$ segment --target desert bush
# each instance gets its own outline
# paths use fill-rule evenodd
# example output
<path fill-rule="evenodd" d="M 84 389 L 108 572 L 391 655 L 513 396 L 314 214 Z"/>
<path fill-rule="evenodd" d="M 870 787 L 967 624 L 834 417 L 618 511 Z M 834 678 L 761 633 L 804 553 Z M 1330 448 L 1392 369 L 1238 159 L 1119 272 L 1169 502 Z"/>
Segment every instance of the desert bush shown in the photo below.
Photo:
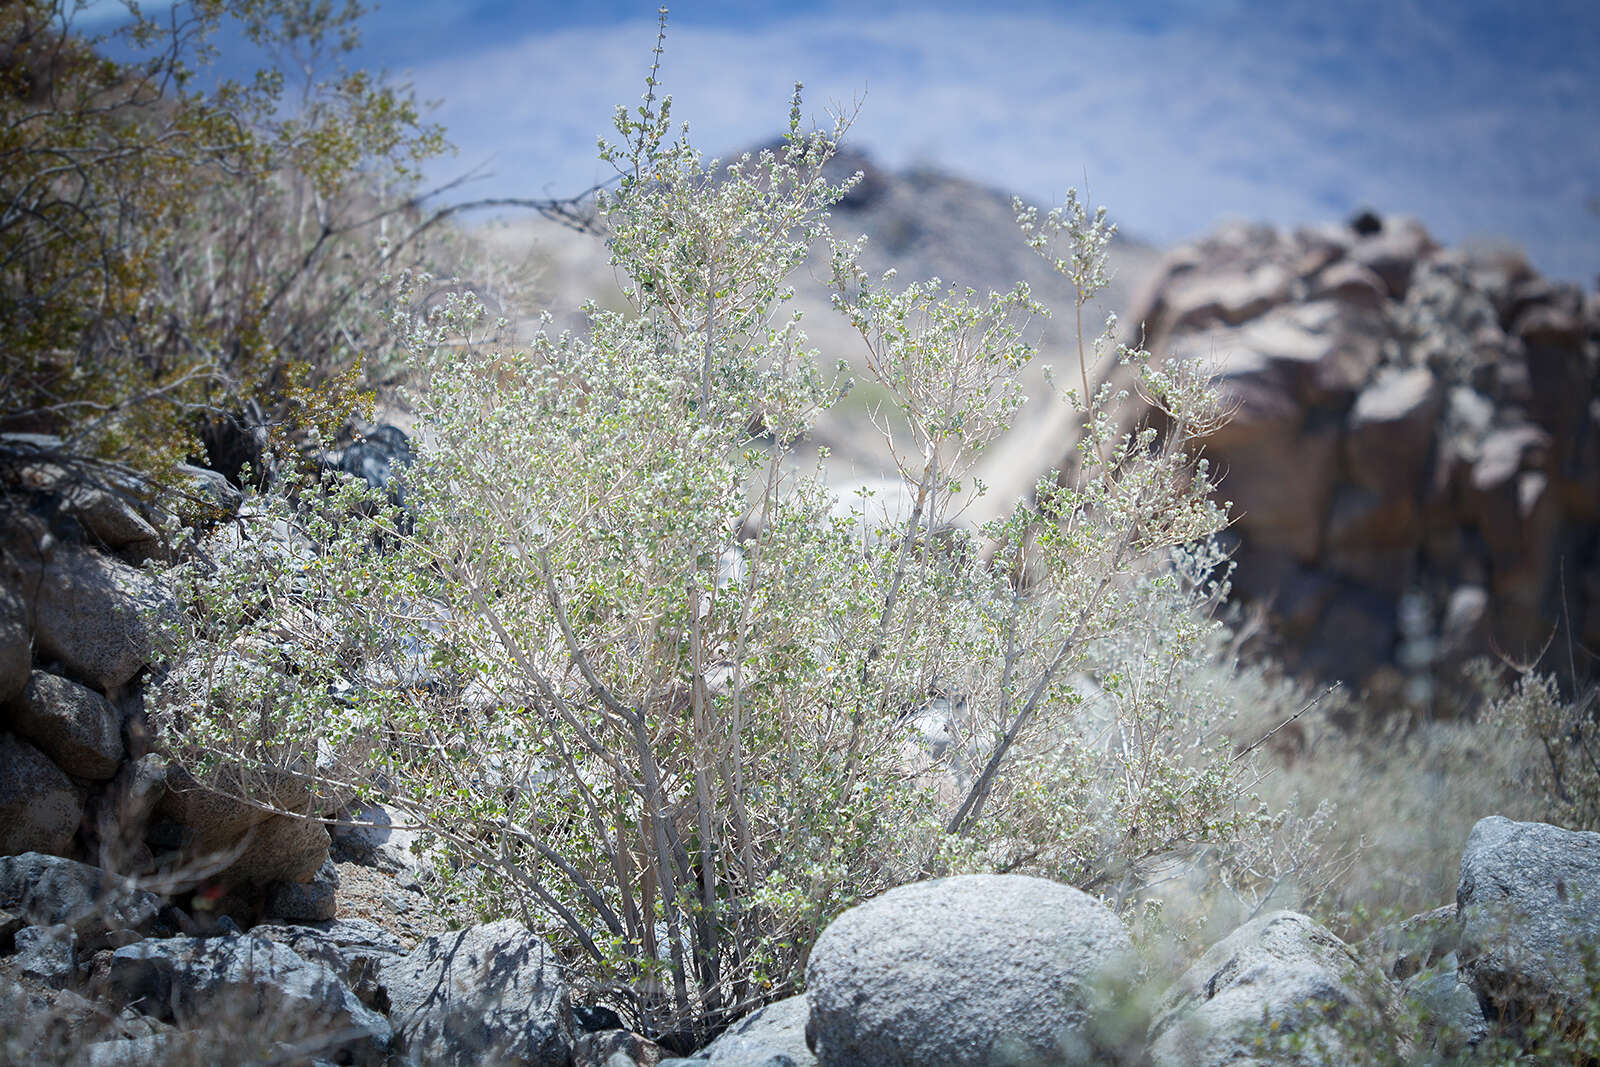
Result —
<path fill-rule="evenodd" d="M 1456 890 L 1462 844 L 1477 821 L 1492 814 L 1579 830 L 1594 829 L 1600 789 L 1592 755 L 1596 751 L 1593 693 L 1564 696 L 1554 678 L 1481 660 L 1466 669 L 1461 688 L 1475 693 L 1472 715 L 1437 721 L 1416 720 L 1366 696 L 1353 713 L 1348 706 L 1358 700 L 1342 693 L 1297 719 L 1293 743 L 1268 753 L 1272 772 L 1256 790 L 1277 817 L 1325 810 L 1329 818 L 1314 842 L 1283 850 L 1276 864 L 1290 876 L 1278 893 L 1275 904 L 1311 912 L 1342 936 L 1354 942 L 1387 924 L 1452 901 Z M 1271 727 L 1270 717 L 1247 723 L 1239 736 L 1249 738 Z M 1280 705 L 1285 701 L 1259 693 L 1240 697 L 1248 704 Z M 1286 695 L 1300 692 L 1292 681 L 1283 680 Z M 1247 685 L 1256 672 L 1247 669 L 1237 676 Z M 1318 852 L 1335 862 L 1329 867 L 1316 863 Z M 1349 720 L 1368 724 L 1352 730 Z"/>
<path fill-rule="evenodd" d="M 1525 666 L 1508 672 L 1482 662 L 1471 665 L 1484 705 L 1483 726 L 1530 754 L 1515 785 L 1529 797 L 1536 809 L 1536 818 L 1571 829 L 1600 830 L 1600 723 L 1597 719 L 1597 690 L 1591 687 L 1569 697 L 1563 693 L 1555 674 L 1540 674 Z"/>
<path fill-rule="evenodd" d="M 1312 913 L 1342 937 L 1353 942 L 1394 921 L 1454 900 L 1462 846 L 1477 820 L 1496 813 L 1519 819 L 1539 818 L 1539 808 L 1514 781 L 1528 769 L 1530 752 L 1497 731 L 1468 720 L 1417 723 L 1398 718 L 1385 721 L 1374 707 L 1369 731 L 1357 732 L 1331 720 L 1338 713 L 1320 707 L 1298 721 L 1304 730 L 1291 752 L 1273 754 L 1274 771 L 1257 790 L 1272 810 L 1310 814 L 1321 806 L 1330 817 L 1316 845 L 1328 856 L 1339 858 L 1330 871 L 1319 873 L 1309 885 L 1297 872 L 1281 890 L 1278 905 Z M 1312 855 L 1307 851 L 1293 852 L 1301 860 Z"/>
<path fill-rule="evenodd" d="M 647 1033 L 706 1029 L 798 986 L 810 944 L 830 919 L 855 901 L 912 878 L 966 870 L 1034 871 L 1090 888 L 1130 908 L 1161 857 L 1239 840 L 1268 821 L 1249 792 L 1251 765 L 1224 730 L 1236 707 L 1225 673 L 1207 669 L 1220 635 L 1206 609 L 1223 595 L 1210 470 L 1192 446 L 1217 409 L 1202 376 L 1115 351 L 1166 414 L 1165 429 L 1114 430 L 1125 396 L 1110 387 L 1075 397 L 1083 412 L 1083 478 L 1062 487 L 1052 478 L 981 531 L 961 528 L 956 502 L 974 462 L 1015 411 L 1039 308 L 1025 287 L 990 295 L 870 277 L 857 265 L 860 245 L 830 235 L 825 210 L 847 191 L 822 176 L 849 122 L 804 131 L 798 86 L 780 146 L 721 165 L 695 151 L 651 75 L 642 105 L 616 112 L 616 140 L 601 149 L 621 178 L 600 205 L 630 306 L 622 312 L 591 306 L 583 334 L 540 334 L 520 352 L 473 342 L 485 329 L 469 296 L 398 325 L 416 362 L 419 445 L 402 513 L 348 485 L 256 497 L 250 517 L 177 573 L 187 612 L 173 631 L 175 667 L 154 695 L 167 745 L 212 780 L 301 775 L 328 791 L 379 795 L 437 834 L 450 858 L 444 892 L 469 893 L 488 914 L 518 913 L 557 944 L 580 973 Z M 814 241 L 824 242 L 837 306 L 861 335 L 869 378 L 894 409 L 887 447 L 906 484 L 907 510 L 879 521 L 840 506 L 820 472 L 800 469 L 792 451 L 812 419 L 850 385 L 808 345 L 784 279 L 809 265 Z M 1023 227 L 1087 300 L 1102 286 L 1110 225 L 1072 196 L 1048 216 L 1020 209 Z M 1082 358 L 1111 354 L 1104 339 L 1082 345 Z"/>
<path fill-rule="evenodd" d="M 81 0 L 20 0 L 0 10 L 0 347 L 7 353 L 0 379 L 0 427 L 63 434 L 72 453 L 120 458 L 148 471 L 174 459 L 205 455 L 232 476 L 245 461 L 260 469 L 266 434 L 340 422 L 367 379 L 356 370 L 360 356 L 377 348 L 382 318 L 367 299 L 373 278 L 401 255 L 427 221 L 411 199 L 419 165 L 445 145 L 404 90 L 338 64 L 355 44 L 360 7 L 299 0 L 206 0 L 154 14 L 129 3 L 127 20 L 109 35 L 80 32 Z M 225 80 L 209 68 L 216 35 L 225 25 L 236 29 L 265 56 L 262 69 L 246 80 Z"/>
<path fill-rule="evenodd" d="M 1264 1019 L 1252 1040 L 1262 1062 L 1294 1064 L 1347 1063 L 1364 1067 L 1513 1067 L 1520 1064 L 1566 1064 L 1582 1067 L 1600 1062 L 1600 963 L 1589 935 L 1573 929 L 1586 999 L 1571 1010 L 1501 1011 L 1504 1006 L 1486 1002 L 1481 1033 L 1462 1032 L 1466 1020 L 1425 997 L 1402 991 L 1397 999 L 1395 986 L 1372 967 L 1362 968 L 1355 981 L 1351 1000 L 1308 1005 L 1310 1013 L 1320 1017 L 1321 1026 L 1284 1027 L 1280 1021 Z M 1455 975 L 1452 970 L 1420 973 L 1416 980 Z"/>

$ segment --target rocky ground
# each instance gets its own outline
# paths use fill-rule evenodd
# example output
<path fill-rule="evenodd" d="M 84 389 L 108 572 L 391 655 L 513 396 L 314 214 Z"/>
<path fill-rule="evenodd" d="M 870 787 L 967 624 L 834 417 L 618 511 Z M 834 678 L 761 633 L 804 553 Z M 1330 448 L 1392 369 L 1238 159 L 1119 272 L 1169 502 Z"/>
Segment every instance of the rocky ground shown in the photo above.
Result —
<path fill-rule="evenodd" d="M 0 858 L 0 1020 L 5 1060 L 127 1065 L 206 1062 L 219 1053 L 238 1063 L 487 1064 L 594 1067 L 800 1067 L 1144 1063 L 1167 1067 L 1286 1062 L 1342 1065 L 1387 1050 L 1393 1063 L 1438 1062 L 1493 1038 L 1504 1053 L 1554 1019 L 1581 1033 L 1600 974 L 1600 835 L 1494 817 L 1480 822 L 1465 844 L 1456 903 L 1396 924 L 1358 946 L 1347 945 L 1307 916 L 1289 911 L 1258 915 L 1213 945 L 1169 987 L 1152 989 L 1121 921 L 1100 902 L 1068 886 L 1019 875 L 966 875 L 903 886 L 844 913 L 823 933 L 807 965 L 807 993 L 762 1008 L 689 1058 L 673 1058 L 602 1006 L 577 1004 L 554 953 L 514 919 L 440 932 L 410 944 L 376 922 L 355 918 L 260 922 L 246 932 L 223 920 L 204 933 L 172 902 L 91 866 L 35 852 Z"/>
<path fill-rule="evenodd" d="M 151 572 L 134 566 L 165 551 L 132 495 L 87 487 L 87 473 L 52 464 L 47 440 L 7 441 L 21 476 L 7 497 L 0 621 L 5 753 L 0 775 L 0 1060 L 108 1064 L 252 1062 L 651 1065 L 672 1058 L 570 984 L 553 952 L 514 920 L 478 926 L 462 908 L 425 893 L 429 874 L 412 833 L 388 810 L 278 789 L 276 815 L 200 786 L 153 747 L 140 696 L 155 645 L 147 607 L 159 617 L 167 596 Z M 1170 985 L 1140 972 L 1123 923 L 1099 902 L 1069 887 L 1012 875 L 957 878 L 902 887 L 844 914 L 823 936 L 812 955 L 805 993 L 746 1018 L 688 1061 L 733 1065 L 1148 1062 L 1163 1064 L 1278 1062 L 1297 1049 L 1303 1063 L 1348 1063 L 1352 1043 L 1387 1042 L 1401 1063 L 1457 1054 L 1482 1041 L 1538 1040 L 1541 1022 L 1588 1018 L 1600 932 L 1600 835 L 1492 818 L 1477 825 L 1463 851 L 1457 900 L 1350 947 L 1303 914 L 1261 914 L 1221 939 Z M 195 470 L 195 505 L 224 511 L 236 502 L 225 485 Z M 355 456 L 368 474 L 400 459 L 372 445 Z"/>

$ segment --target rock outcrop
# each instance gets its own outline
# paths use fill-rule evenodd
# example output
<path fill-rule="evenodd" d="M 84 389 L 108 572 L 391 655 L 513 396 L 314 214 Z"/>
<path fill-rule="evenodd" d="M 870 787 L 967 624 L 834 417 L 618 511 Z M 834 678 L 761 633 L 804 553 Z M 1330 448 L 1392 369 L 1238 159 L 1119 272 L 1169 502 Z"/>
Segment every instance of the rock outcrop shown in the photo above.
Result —
<path fill-rule="evenodd" d="M 399 937 L 374 923 L 350 919 L 256 926 L 245 934 L 223 921 L 212 936 L 169 936 L 176 909 L 142 889 L 83 864 L 39 854 L 0 858 L 0 1057 L 38 1060 L 46 1049 L 84 1063 L 162 1063 L 179 1056 L 344 1063 L 561 1065 L 575 1067 L 804 1067 L 908 1063 L 1054 1067 L 1077 1063 L 1224 1064 L 1347 1063 L 1369 1052 L 1409 1062 L 1440 1062 L 1493 1038 L 1497 1047 L 1549 1052 L 1534 1022 L 1561 1021 L 1567 1037 L 1581 1037 L 1600 969 L 1592 948 L 1600 939 L 1600 835 L 1495 817 L 1476 826 L 1462 855 L 1459 903 L 1413 917 L 1352 947 L 1304 915 L 1283 911 L 1252 920 L 1211 946 L 1166 990 L 1133 968 L 1128 933 L 1105 905 L 1065 885 L 1014 875 L 960 876 L 903 886 L 847 911 L 826 929 L 812 952 L 807 991 L 753 1012 L 689 1058 L 663 1059 L 661 1047 L 604 1007 L 574 1008 L 566 975 L 549 946 L 514 920 L 428 937 L 408 952 Z"/>
<path fill-rule="evenodd" d="M 149 932 L 161 905 L 158 897 L 131 882 L 91 866 L 55 856 L 35 852 L 0 857 L 0 908 L 37 925 L 68 925 L 89 948 L 105 943 L 108 934 L 125 940 Z"/>
<path fill-rule="evenodd" d="M 324 824 L 350 797 L 316 795 L 291 775 L 243 780 L 224 769 L 203 784 L 153 749 L 153 732 L 144 710 L 145 686 L 158 653 L 158 633 L 176 607 L 163 577 L 148 564 L 172 551 L 161 528 L 176 517 L 202 531 L 238 511 L 241 494 L 216 472 L 181 465 L 159 489 L 113 467 L 74 455 L 59 437 L 0 433 L 0 855 L 33 852 L 95 861 L 119 873 L 190 879 L 200 869 L 209 873 L 204 891 L 243 922 L 264 916 L 312 922 L 334 916 L 336 880 L 326 865 L 331 841 Z M 346 465 L 374 486 L 399 494 L 399 474 L 412 457 L 404 433 L 384 425 L 346 452 Z M 268 534 L 288 552 L 304 549 L 276 527 Z M 162 663 L 167 675 L 184 668 Z"/>
<path fill-rule="evenodd" d="M 249 1043 L 277 1042 L 319 1048 L 329 1057 L 355 1064 L 382 1064 L 394 1037 L 388 1019 L 364 1006 L 336 972 L 305 959 L 290 949 L 259 937 L 235 935 L 228 937 L 152 939 L 118 949 L 98 967 L 93 984 L 102 997 L 130 1004 L 165 1021 L 205 1019 L 260 1029 L 246 1041 L 241 1033 L 240 1051 L 250 1055 L 265 1049 L 250 1049 Z"/>
<path fill-rule="evenodd" d="M 1298 1062 L 1333 1065 L 1353 1062 L 1351 1043 L 1360 1032 L 1384 1025 L 1394 1015 L 1396 991 L 1376 972 L 1364 976 L 1356 954 L 1334 935 L 1304 915 L 1280 911 L 1252 920 L 1209 949 L 1164 996 L 1149 1031 L 1151 1062 L 1158 1067 L 1219 1067 L 1224 1064 L 1265 1065 L 1281 1061 L 1283 1051 L 1292 1040 L 1307 1058 Z"/>
<path fill-rule="evenodd" d="M 1543 280 L 1515 253 L 1441 249 L 1414 220 L 1363 215 L 1348 226 L 1310 227 L 1288 233 L 1262 226 L 1235 225 L 1169 253 L 1124 321 L 1157 358 L 1203 360 L 1213 371 L 1233 418 L 1205 441 L 1205 452 L 1223 473 L 1220 495 L 1234 504 L 1235 594 L 1268 609 L 1277 648 L 1288 666 L 1424 703 L 1462 660 L 1498 649 L 1521 660 L 1551 649 L 1546 669 L 1565 670 L 1569 641 L 1588 648 L 1600 643 L 1600 305 L 1573 286 Z M 1045 456 L 1046 465 L 1074 462 L 1066 449 Z"/>
<path fill-rule="evenodd" d="M 406 955 L 405 947 L 394 934 L 368 920 L 325 920 L 305 924 L 259 925 L 251 929 L 251 935 L 285 945 L 306 960 L 321 964 L 340 976 L 343 981 L 369 1008 L 386 1009 L 390 1001 L 380 977 L 381 967 Z"/>
<path fill-rule="evenodd" d="M 571 1058 L 575 1035 L 569 991 L 554 953 L 519 923 L 508 920 L 427 939 L 406 956 L 383 965 L 380 979 L 387 992 L 391 1015 L 409 1063 L 463 1067 L 489 1062 L 520 1067 L 563 1067 Z"/>

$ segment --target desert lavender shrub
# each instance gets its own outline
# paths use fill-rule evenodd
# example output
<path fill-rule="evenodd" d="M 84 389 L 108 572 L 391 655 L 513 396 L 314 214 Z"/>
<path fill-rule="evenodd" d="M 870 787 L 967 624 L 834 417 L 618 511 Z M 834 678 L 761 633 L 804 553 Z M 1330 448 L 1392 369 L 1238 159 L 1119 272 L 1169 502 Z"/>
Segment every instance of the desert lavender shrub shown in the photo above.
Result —
<path fill-rule="evenodd" d="M 1083 390 L 1083 478 L 1041 489 L 983 530 L 961 529 L 954 510 L 974 460 L 1008 425 L 1039 308 L 1025 288 L 984 296 L 931 283 L 901 288 L 858 267 L 859 246 L 832 238 L 825 210 L 845 192 L 822 174 L 849 122 L 804 132 L 797 87 L 783 144 L 725 165 L 707 163 L 672 122 L 652 76 L 642 106 L 616 113 L 617 142 L 601 144 L 621 179 L 601 206 L 630 306 L 622 313 L 591 306 L 584 334 L 540 334 L 519 352 L 476 344 L 470 299 L 408 324 L 421 432 L 403 515 L 342 487 L 258 497 L 255 522 L 182 570 L 189 611 L 174 636 L 180 658 L 160 697 L 167 743 L 213 782 L 311 780 L 327 791 L 382 795 L 443 842 L 450 892 L 469 892 L 486 913 L 520 914 L 646 1032 L 710 1025 L 796 988 L 813 938 L 844 907 L 902 881 L 961 870 L 1031 870 L 1131 901 L 1155 857 L 1237 839 L 1263 822 L 1224 730 L 1233 696 L 1208 661 L 1218 632 L 1203 608 L 1220 594 L 1210 471 L 1191 446 L 1216 409 L 1202 378 L 1120 349 L 1145 393 L 1167 410 L 1166 430 L 1114 431 L 1121 393 Z M 808 345 L 784 279 L 809 264 L 820 241 L 840 312 L 860 331 L 869 375 L 898 408 L 890 451 L 909 488 L 909 512 L 881 523 L 840 511 L 819 470 L 801 470 L 792 447 L 849 384 Z M 1108 225 L 1072 198 L 1062 211 L 1021 221 L 1087 299 L 1103 285 Z"/>

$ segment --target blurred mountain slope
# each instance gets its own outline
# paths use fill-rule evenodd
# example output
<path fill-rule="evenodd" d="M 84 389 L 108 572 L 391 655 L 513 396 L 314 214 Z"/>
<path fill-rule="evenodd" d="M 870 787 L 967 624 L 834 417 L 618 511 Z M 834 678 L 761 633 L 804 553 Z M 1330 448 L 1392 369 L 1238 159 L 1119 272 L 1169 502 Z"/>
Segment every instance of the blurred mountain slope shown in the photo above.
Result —
<path fill-rule="evenodd" d="M 829 165 L 828 178 L 839 182 L 860 171 L 862 179 L 832 213 L 831 226 L 840 238 L 868 237 L 862 264 L 873 275 L 895 268 L 898 286 L 933 278 L 982 292 L 1007 290 L 1022 280 L 1057 317 L 1036 325 L 1042 351 L 1028 378 L 1030 400 L 993 456 L 1036 456 L 1050 450 L 1070 412 L 1045 384 L 1046 367 L 1062 371 L 1061 382 L 1077 380 L 1071 286 L 1025 243 L 1017 227 L 1011 194 L 930 168 L 894 172 L 878 166 L 867 152 L 847 148 Z M 588 299 L 613 308 L 622 304 L 621 290 L 602 240 L 538 218 L 490 222 L 478 231 L 488 254 L 520 267 L 534 296 L 530 307 L 550 309 L 559 328 L 582 329 L 581 304 Z M 874 482 L 892 475 L 872 422 L 880 398 L 869 388 L 859 385 L 837 409 L 824 415 L 808 445 L 828 447 L 835 456 L 828 469 L 835 483 Z M 846 321 L 832 310 L 824 276 L 801 273 L 791 279 L 807 333 L 828 367 L 840 360 L 858 366 L 863 345 Z M 1127 308 L 1159 259 L 1160 249 L 1120 233 L 1112 246 L 1113 284 L 1086 313 L 1084 328 L 1091 336 L 1100 331 L 1107 313 Z M 534 327 L 533 319 L 517 324 L 519 337 Z M 1011 469 L 1013 460 L 990 460 Z"/>

